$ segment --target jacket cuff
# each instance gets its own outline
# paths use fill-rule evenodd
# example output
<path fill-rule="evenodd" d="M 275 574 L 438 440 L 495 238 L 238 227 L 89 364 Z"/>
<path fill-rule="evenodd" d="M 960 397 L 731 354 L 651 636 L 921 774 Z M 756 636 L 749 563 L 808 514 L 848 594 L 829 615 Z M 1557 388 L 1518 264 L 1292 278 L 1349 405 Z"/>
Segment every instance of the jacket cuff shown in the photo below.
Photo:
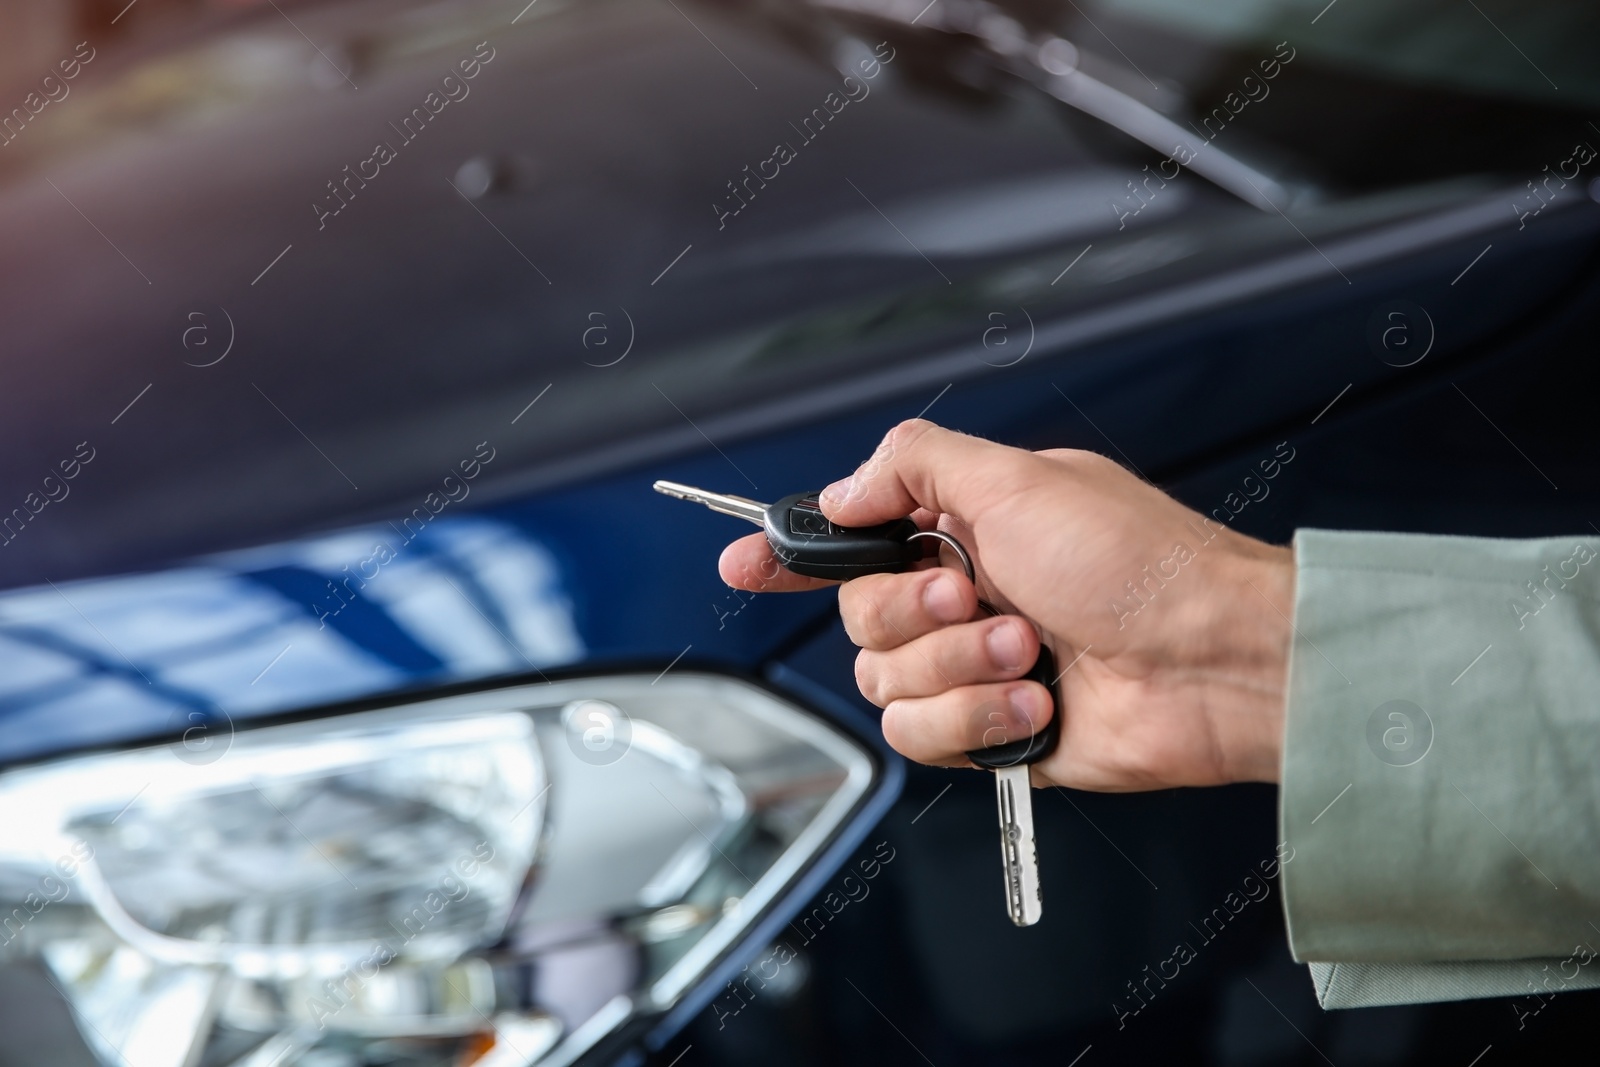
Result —
<path fill-rule="evenodd" d="M 1345 1009 L 1495 997 L 1518 997 L 1509 1005 L 1522 1023 L 1539 1013 L 1553 993 L 1600 987 L 1600 968 L 1588 966 L 1577 956 L 1564 959 L 1503 961 L 1466 961 L 1410 964 L 1310 963 L 1310 971 L 1319 1004 L 1326 1009 Z"/>
<path fill-rule="evenodd" d="M 1281 881 L 1291 949 L 1298 961 L 1369 965 L 1536 959 L 1533 970 L 1585 954 L 1581 972 L 1600 974 L 1600 963 L 1590 964 L 1600 935 L 1600 849 L 1600 572 L 1593 539 L 1567 538 L 1528 541 L 1302 530 L 1296 536 L 1295 636 L 1291 656 L 1281 786 L 1281 837 L 1289 845 Z M 1403 970 L 1329 967 L 1324 999 L 1384 1003 Z M 1483 967 L 1464 963 L 1432 972 L 1442 998 L 1525 991 L 1481 982 Z"/>

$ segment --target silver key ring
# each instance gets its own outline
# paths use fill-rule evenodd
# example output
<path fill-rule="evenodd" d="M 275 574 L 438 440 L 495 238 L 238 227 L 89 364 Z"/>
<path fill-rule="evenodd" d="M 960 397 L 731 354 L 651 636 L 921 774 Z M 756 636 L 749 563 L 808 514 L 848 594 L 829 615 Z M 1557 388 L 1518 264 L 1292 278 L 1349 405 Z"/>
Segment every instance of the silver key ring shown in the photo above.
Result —
<path fill-rule="evenodd" d="M 963 545 L 953 536 L 937 530 L 920 531 L 909 536 L 908 541 L 923 538 L 929 538 L 937 540 L 951 548 L 957 555 L 970 582 L 975 583 L 975 570 L 970 557 Z"/>
<path fill-rule="evenodd" d="M 959 558 L 968 580 L 976 586 L 975 571 L 970 555 L 958 539 L 947 533 L 936 530 L 920 531 L 909 536 L 908 541 L 923 538 L 934 539 L 951 548 Z M 991 604 L 980 597 L 978 601 L 979 607 L 992 616 L 997 616 L 1002 613 Z"/>

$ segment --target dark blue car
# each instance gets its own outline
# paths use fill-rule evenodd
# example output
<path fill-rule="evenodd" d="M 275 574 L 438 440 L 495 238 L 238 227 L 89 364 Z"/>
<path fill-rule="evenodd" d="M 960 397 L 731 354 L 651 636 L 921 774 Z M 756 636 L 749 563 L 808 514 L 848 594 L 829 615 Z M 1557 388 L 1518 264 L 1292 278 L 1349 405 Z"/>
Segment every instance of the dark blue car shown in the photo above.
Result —
<path fill-rule="evenodd" d="M 1277 541 L 1303 525 L 1534 537 L 1600 523 L 1600 468 L 1593 460 L 1600 281 L 1600 14 L 1569 4 L 1106 0 L 327 0 L 8 0 L 0 20 L 0 1067 L 499 1067 L 538 1064 L 1320 1064 L 1541 1062 L 1592 1043 L 1595 994 L 1571 994 L 1532 1014 L 1505 1001 L 1324 1013 L 1286 947 L 1275 883 L 1220 912 L 1275 856 L 1275 791 L 1262 785 L 1115 796 L 1047 790 L 1036 797 L 1046 918 L 1024 930 L 1006 920 L 987 778 L 908 765 L 883 743 L 830 594 L 749 595 L 717 580 L 718 550 L 749 527 L 649 491 L 658 477 L 770 501 L 847 474 L 893 424 L 915 415 L 1016 445 L 1102 451 L 1219 522 Z M 1198 936 L 1198 958 L 1152 995 L 1149 967 Z"/>

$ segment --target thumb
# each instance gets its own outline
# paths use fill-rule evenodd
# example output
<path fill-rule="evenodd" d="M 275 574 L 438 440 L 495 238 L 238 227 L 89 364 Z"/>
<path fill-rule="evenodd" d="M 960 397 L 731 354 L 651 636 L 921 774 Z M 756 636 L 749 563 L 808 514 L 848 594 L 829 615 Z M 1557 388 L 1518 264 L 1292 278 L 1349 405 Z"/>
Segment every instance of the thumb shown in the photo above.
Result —
<path fill-rule="evenodd" d="M 842 526 L 867 526 L 906 516 L 919 508 L 949 514 L 970 523 L 1015 482 L 1008 472 L 1026 452 L 946 429 L 926 420 L 914 419 L 900 423 L 887 434 L 875 452 L 852 476 L 827 486 L 819 497 L 826 517 Z"/>

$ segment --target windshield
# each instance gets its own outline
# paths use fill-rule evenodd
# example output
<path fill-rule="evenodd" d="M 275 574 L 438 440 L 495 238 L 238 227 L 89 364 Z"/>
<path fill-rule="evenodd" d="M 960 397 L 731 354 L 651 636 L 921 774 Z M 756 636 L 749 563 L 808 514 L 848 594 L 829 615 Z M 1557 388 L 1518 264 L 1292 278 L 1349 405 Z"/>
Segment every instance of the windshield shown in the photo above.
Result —
<path fill-rule="evenodd" d="M 1045 92 L 1144 143 L 1260 208 L 1309 200 L 1275 188 L 1280 177 L 1322 199 L 1471 174 L 1527 175 L 1570 156 L 1581 139 L 1600 136 L 1588 113 L 1600 100 L 1600 13 L 1590 5 L 1365 4 L 1352 0 L 1257 0 L 1194 4 L 1168 0 L 1051 0 L 1031 3 L 978 0 L 811 0 L 821 7 L 897 29 L 931 84 L 992 92 L 1006 90 L 973 75 L 973 53 L 986 53 L 992 65 L 1022 74 Z M 1094 93 L 1075 91 L 1064 71 L 1096 81 Z M 1124 97 L 1117 106 L 1105 106 L 1107 94 Z M 1216 170 L 1244 170 L 1234 181 Z"/>

